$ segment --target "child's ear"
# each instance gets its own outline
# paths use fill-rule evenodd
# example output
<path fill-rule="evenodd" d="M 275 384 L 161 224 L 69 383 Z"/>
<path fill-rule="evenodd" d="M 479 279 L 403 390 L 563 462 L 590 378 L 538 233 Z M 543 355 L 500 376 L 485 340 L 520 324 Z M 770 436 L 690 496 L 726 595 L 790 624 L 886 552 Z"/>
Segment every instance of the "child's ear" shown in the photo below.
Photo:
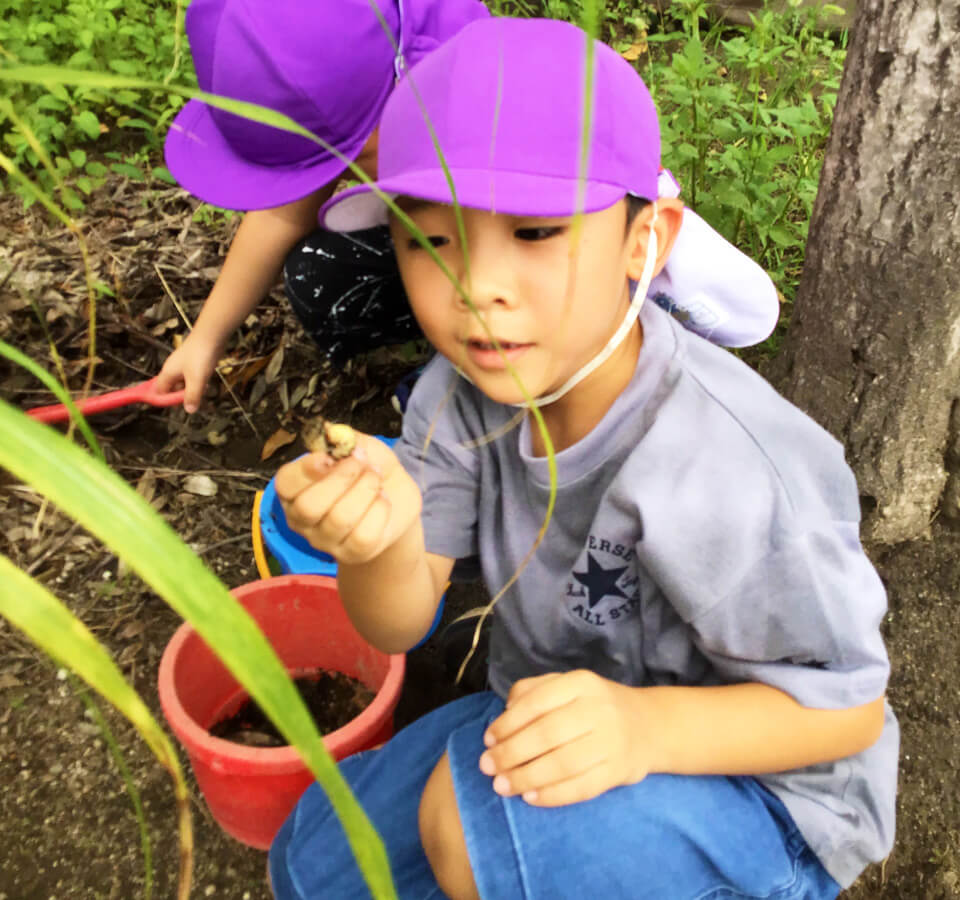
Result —
<path fill-rule="evenodd" d="M 669 256 L 682 223 L 683 211 L 683 202 L 674 198 L 660 198 L 655 205 L 651 204 L 640 211 L 630 226 L 627 237 L 628 258 L 627 275 L 631 280 L 639 281 L 642 277 L 649 239 L 649 230 L 652 222 L 656 233 L 657 243 L 657 257 L 654 269 L 654 275 L 660 272 Z M 656 219 L 654 222 L 654 208 L 656 208 Z"/>

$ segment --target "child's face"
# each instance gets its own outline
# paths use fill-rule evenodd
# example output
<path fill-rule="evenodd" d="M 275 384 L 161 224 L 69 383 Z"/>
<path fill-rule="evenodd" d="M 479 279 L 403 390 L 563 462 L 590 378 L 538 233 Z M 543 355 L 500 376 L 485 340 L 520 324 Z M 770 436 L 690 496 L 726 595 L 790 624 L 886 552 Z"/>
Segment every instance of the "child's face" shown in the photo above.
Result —
<path fill-rule="evenodd" d="M 463 208 L 468 254 L 463 252 L 452 207 L 406 199 L 400 204 L 430 240 L 449 271 L 458 278 L 532 397 L 542 396 L 557 389 L 603 348 L 624 317 L 630 302 L 628 278 L 640 278 L 649 230 L 649 207 L 626 229 L 626 202 L 581 217 L 578 236 L 574 236 L 573 218 L 528 218 Z M 525 400 L 484 328 L 428 253 L 392 218 L 391 229 L 400 270 L 414 314 L 429 341 L 492 399 L 506 404 Z"/>

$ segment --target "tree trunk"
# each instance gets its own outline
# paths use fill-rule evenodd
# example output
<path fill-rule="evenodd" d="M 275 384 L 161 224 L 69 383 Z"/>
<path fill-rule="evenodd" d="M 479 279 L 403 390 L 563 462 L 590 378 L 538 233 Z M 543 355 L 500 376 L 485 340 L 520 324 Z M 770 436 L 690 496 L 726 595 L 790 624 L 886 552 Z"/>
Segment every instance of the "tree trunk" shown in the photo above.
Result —
<path fill-rule="evenodd" d="M 860 0 L 812 219 L 802 279 L 784 346 L 769 375 L 781 391 L 843 442 L 861 488 L 865 538 L 890 544 L 923 535 L 936 514 L 960 517 L 960 82 L 960 0 Z"/>

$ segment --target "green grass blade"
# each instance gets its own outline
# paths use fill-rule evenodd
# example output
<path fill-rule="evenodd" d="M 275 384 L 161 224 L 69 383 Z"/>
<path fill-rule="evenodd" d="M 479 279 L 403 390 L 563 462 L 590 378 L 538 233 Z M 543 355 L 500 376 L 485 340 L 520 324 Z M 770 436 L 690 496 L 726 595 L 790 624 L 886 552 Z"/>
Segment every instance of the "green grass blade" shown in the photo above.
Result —
<path fill-rule="evenodd" d="M 408 67 L 399 45 L 376 0 L 368 1 L 382 29 L 402 67 L 406 73 L 405 77 L 416 100 L 451 194 L 453 210 L 463 255 L 464 267 L 467 283 L 470 284 L 470 271 L 469 256 L 462 210 L 457 198 L 454 181 L 439 143 L 438 137 L 414 78 Z"/>
<path fill-rule="evenodd" d="M 105 460 L 103 452 L 89 424 L 79 411 L 66 389 L 49 373 L 23 353 L 0 339 L 0 354 L 28 371 L 44 384 L 68 409 L 70 416 L 82 433 L 90 448 L 100 460 Z"/>
<path fill-rule="evenodd" d="M 584 82 L 584 98 L 581 121 L 581 138 L 580 157 L 578 163 L 578 190 L 575 210 L 577 219 L 574 229 L 575 234 L 578 230 L 585 205 L 586 186 L 589 169 L 592 130 L 595 48 L 595 40 L 598 36 L 600 13 L 599 5 L 595 2 L 585 2 L 581 26 L 585 33 Z"/>
<path fill-rule="evenodd" d="M 127 682 L 110 656 L 89 631 L 58 599 L 4 556 L 0 555 L 0 613 L 55 661 L 70 668 L 85 682 L 119 710 L 135 727 L 163 767 L 167 769 L 174 781 L 174 788 L 180 810 L 181 862 L 180 897 L 187 898 L 189 891 L 193 841 L 187 789 L 176 753 L 165 733 L 136 692 Z M 80 452 L 75 446 L 64 441 L 68 446 Z"/>
<path fill-rule="evenodd" d="M 73 679 L 75 690 L 98 728 L 120 774 L 132 804 L 140 835 L 144 864 L 144 900 L 151 900 L 153 883 L 152 848 L 141 797 L 117 740 L 99 707 L 88 690 Z"/>
<path fill-rule="evenodd" d="M 374 898 L 396 898 L 396 894 L 382 842 L 340 774 L 286 670 L 253 619 L 155 511 L 115 473 L 58 434 L 0 401 L 0 464 L 43 494 L 117 553 L 198 632 L 299 753 L 327 792 Z"/>

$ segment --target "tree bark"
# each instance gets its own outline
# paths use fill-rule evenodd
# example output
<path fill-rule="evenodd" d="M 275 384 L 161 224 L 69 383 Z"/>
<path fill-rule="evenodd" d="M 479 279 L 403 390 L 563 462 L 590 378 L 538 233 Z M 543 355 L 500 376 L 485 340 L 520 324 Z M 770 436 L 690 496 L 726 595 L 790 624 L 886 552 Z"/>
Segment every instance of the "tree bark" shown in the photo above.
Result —
<path fill-rule="evenodd" d="M 783 349 L 768 373 L 783 393 L 842 441 L 861 488 L 865 538 L 890 544 L 924 535 L 937 512 L 960 517 L 960 107 L 960 0 L 860 0 L 811 224 L 802 279 Z"/>

